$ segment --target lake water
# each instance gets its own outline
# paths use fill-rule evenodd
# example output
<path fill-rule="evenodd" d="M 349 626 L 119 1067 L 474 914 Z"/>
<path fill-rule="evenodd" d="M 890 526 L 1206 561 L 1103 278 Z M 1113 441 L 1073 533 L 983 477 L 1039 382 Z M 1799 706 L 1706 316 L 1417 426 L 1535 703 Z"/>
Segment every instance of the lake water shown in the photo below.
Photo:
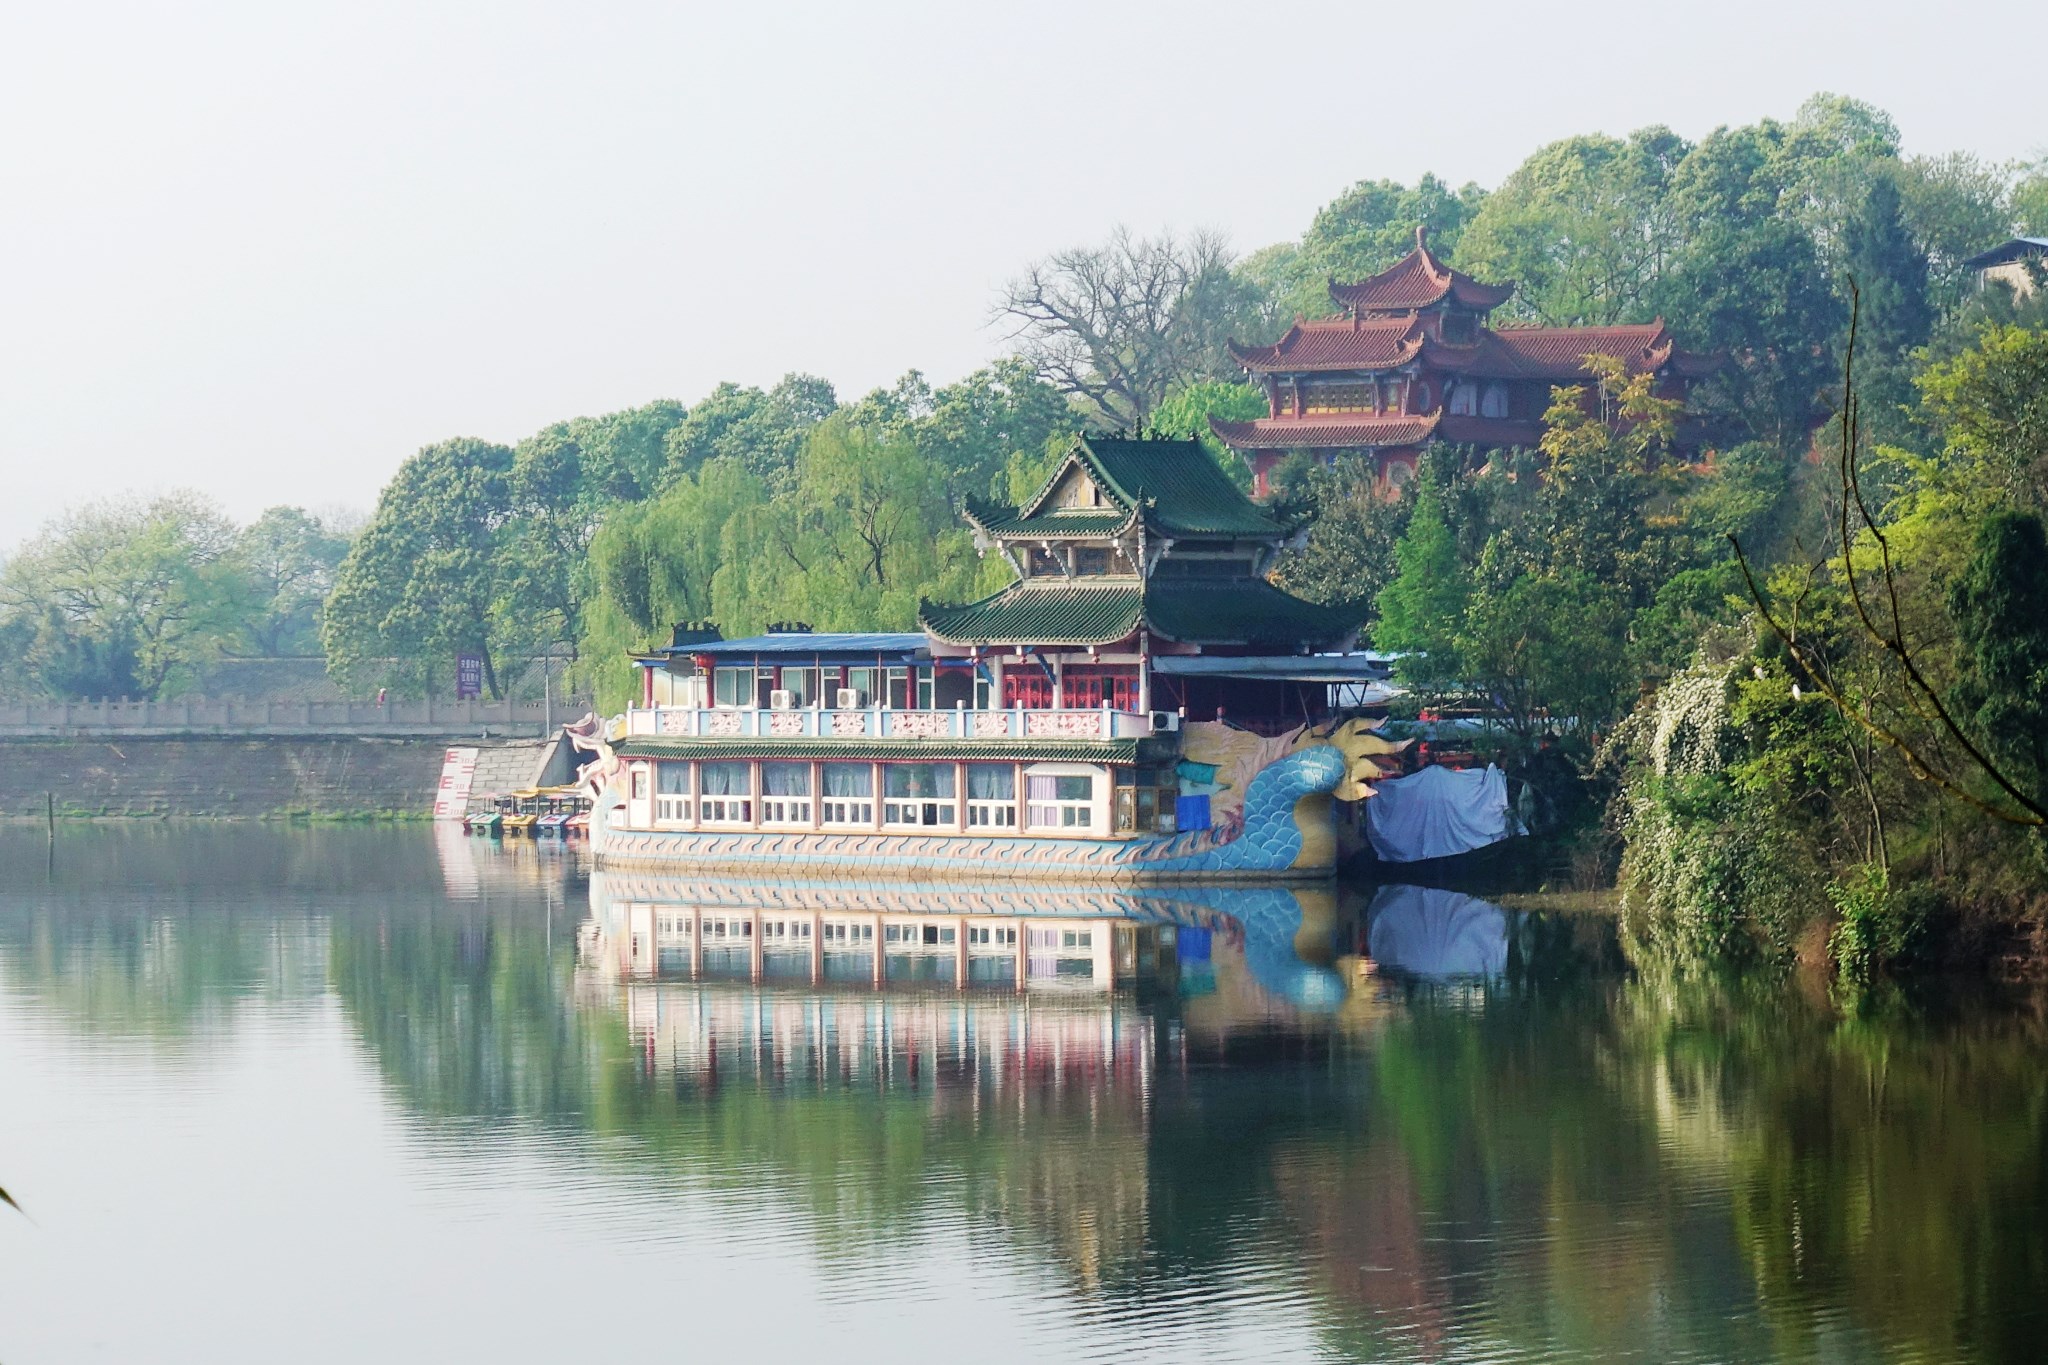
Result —
<path fill-rule="evenodd" d="M 2036 1000 L 1969 993 L 1842 1012 L 1796 980 L 1686 981 L 1628 969 L 1602 916 L 1510 912 L 1447 892 L 1185 894 L 1158 900 L 958 893 L 909 905 L 905 888 L 730 887 L 593 878 L 572 853 L 449 840 L 425 829 L 63 828 L 49 858 L 41 830 L 0 830 L 0 1179 L 29 1216 L 0 1209 L 0 1361 L 39 1362 L 557 1361 L 582 1358 L 878 1361 L 1695 1360 L 2038 1360 L 2048 1356 L 2048 1026 Z M 1044 935 L 1008 952 L 972 933 L 977 910 L 1007 910 Z M 911 924 L 874 984 L 859 926 L 886 934 Z M 852 916 L 853 942 L 798 936 Z"/>

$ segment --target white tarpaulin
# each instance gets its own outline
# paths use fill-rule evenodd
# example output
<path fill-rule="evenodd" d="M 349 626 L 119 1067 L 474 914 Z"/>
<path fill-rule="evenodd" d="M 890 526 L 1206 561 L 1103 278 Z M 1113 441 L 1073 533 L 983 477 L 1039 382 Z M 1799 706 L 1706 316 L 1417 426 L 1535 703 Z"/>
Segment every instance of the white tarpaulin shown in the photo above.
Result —
<path fill-rule="evenodd" d="M 1380 887 L 1369 906 L 1368 952 L 1380 966 L 1424 979 L 1495 978 L 1505 972 L 1507 961 L 1507 917 L 1496 905 L 1457 892 L 1406 885 Z"/>
<path fill-rule="evenodd" d="M 1368 834 L 1376 854 L 1385 861 L 1408 862 L 1465 853 L 1497 842 L 1516 832 L 1510 821 L 1505 775 L 1491 764 L 1486 769 L 1461 771 L 1432 765 L 1407 776 L 1373 782 L 1375 794 L 1366 802 Z"/>

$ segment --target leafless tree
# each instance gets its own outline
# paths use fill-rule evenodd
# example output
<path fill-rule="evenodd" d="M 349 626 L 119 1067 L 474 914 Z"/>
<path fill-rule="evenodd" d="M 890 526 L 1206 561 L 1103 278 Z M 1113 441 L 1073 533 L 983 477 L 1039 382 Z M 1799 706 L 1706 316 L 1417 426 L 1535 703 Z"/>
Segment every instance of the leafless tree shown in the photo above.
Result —
<path fill-rule="evenodd" d="M 1144 239 L 1119 226 L 1104 246 L 1067 249 L 1038 261 L 1006 286 L 994 316 L 1008 325 L 1019 352 L 1046 381 L 1084 405 L 1090 416 L 1114 427 L 1138 428 L 1177 386 L 1202 379 L 1236 377 L 1225 344 L 1234 323 L 1254 310 L 1251 287 L 1232 276 L 1233 254 L 1222 235 L 1202 230 L 1180 239 L 1170 233 Z"/>

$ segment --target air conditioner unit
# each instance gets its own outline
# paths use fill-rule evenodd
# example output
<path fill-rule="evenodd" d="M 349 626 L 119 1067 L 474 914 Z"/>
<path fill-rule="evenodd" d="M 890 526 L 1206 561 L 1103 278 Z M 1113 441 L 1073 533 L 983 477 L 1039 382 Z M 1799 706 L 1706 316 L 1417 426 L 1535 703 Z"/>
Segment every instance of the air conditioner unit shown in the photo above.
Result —
<path fill-rule="evenodd" d="M 850 688 L 838 688 L 835 694 L 835 709 L 846 710 L 864 709 L 868 703 L 864 693 L 858 689 Z"/>
<path fill-rule="evenodd" d="M 1149 715 L 1150 727 L 1154 733 L 1178 731 L 1181 727 L 1181 717 L 1176 711 L 1151 711 Z"/>
<path fill-rule="evenodd" d="M 770 710 L 788 710 L 793 709 L 793 695 L 790 690 L 776 689 L 770 691 Z"/>

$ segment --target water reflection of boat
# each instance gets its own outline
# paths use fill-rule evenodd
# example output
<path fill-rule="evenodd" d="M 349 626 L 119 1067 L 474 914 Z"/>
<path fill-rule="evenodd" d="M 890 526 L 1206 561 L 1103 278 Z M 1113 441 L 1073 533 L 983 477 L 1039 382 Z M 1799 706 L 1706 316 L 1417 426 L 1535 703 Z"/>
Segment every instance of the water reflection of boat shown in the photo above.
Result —
<path fill-rule="evenodd" d="M 1501 907 L 1460 892 L 1412 885 L 1386 885 L 1376 891 L 1368 907 L 1367 946 L 1372 959 L 1383 969 L 1428 981 L 1491 980 L 1504 975 L 1508 962 L 1508 916 Z"/>
<path fill-rule="evenodd" d="M 600 871 L 591 880 L 592 915 L 583 928 L 578 954 L 585 967 L 625 980 L 739 980 L 758 984 L 895 986 L 1108 991 L 1139 984 L 1177 985 L 1182 944 L 1207 972 L 1214 941 L 1240 950 L 1245 971 L 1264 993 L 1308 1013 L 1334 1010 L 1344 1000 L 1343 980 L 1328 967 L 1335 916 L 1334 892 L 1286 887 L 1192 887 L 1156 892 L 1004 884 L 976 887 L 922 887 L 890 883 L 700 880 Z"/>

